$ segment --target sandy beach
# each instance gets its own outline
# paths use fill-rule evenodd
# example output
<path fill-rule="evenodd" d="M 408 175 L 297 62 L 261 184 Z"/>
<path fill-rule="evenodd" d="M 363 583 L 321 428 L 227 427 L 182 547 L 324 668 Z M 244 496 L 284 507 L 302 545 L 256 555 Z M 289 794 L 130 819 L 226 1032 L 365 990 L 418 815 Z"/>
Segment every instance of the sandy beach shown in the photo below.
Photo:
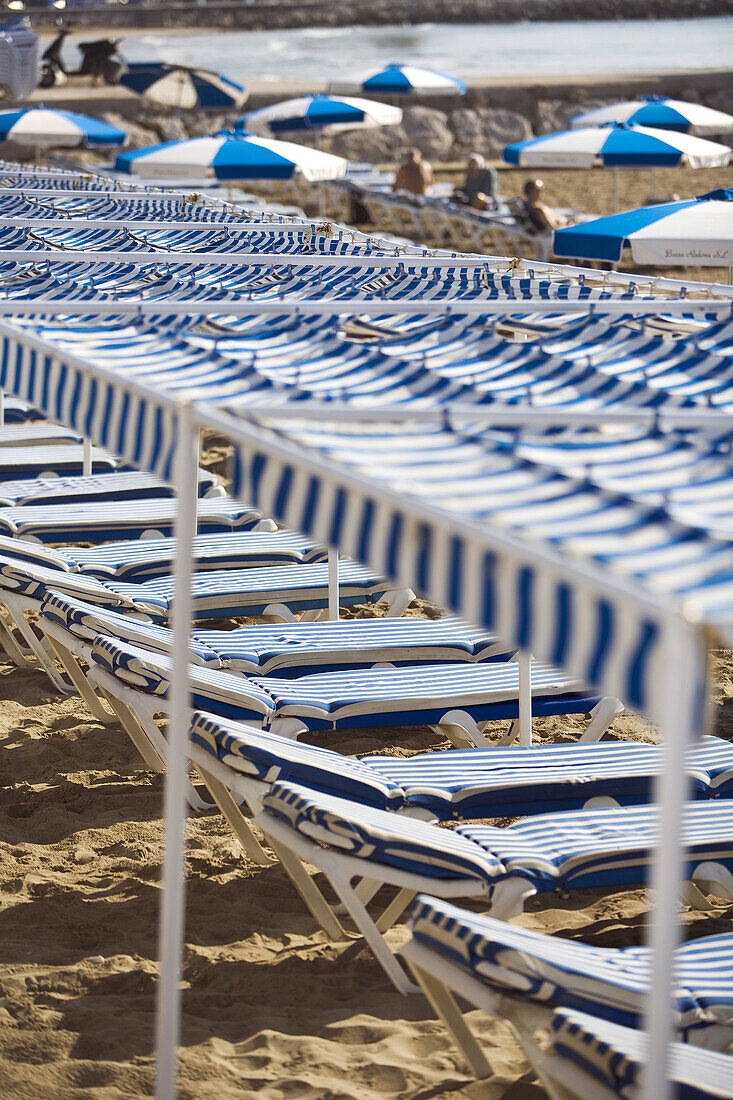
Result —
<path fill-rule="evenodd" d="M 40 672 L 20 671 L 0 657 L 0 788 L 0 1088 L 16 1099 L 150 1096 L 153 1086 L 154 985 L 161 848 L 161 776 L 146 772 L 122 729 L 95 722 L 77 699 L 59 696 Z M 488 1082 L 474 1082 L 446 1033 L 421 997 L 403 997 L 394 991 L 373 958 L 356 943 L 335 945 L 325 942 L 281 867 L 256 868 L 244 855 L 217 812 L 188 819 L 188 903 L 180 1097 L 189 1100 L 256 1095 L 264 1100 L 449 1100 L 543 1100 L 510 1028 L 472 1013 L 494 1073 Z M 649 891 L 581 891 L 529 902 L 520 925 L 597 945 L 620 946 L 643 942 L 650 904 Z M 310 740 L 349 754 L 451 750 L 427 728 L 313 735 Z M 714 654 L 715 733 L 733 738 L 733 655 L 720 650 Z M 722 902 L 709 917 L 684 911 L 687 936 L 730 930 L 731 912 Z M 655 741 L 656 731 L 638 715 L 627 713 L 614 720 L 611 737 Z M 564 718 L 535 723 L 540 739 L 576 740 L 584 721 Z M 224 470 L 227 449 L 212 439 L 206 465 Z M 424 604 L 415 604 L 411 614 L 436 613 Z"/>

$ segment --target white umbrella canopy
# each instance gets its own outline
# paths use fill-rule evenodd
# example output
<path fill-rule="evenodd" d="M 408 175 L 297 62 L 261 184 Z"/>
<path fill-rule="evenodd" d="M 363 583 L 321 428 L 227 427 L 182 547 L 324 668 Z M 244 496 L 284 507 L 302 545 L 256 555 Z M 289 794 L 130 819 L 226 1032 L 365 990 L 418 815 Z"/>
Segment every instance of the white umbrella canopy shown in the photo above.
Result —
<path fill-rule="evenodd" d="M 523 167 L 561 167 L 590 168 L 598 164 L 609 167 L 673 167 L 684 165 L 694 168 L 723 167 L 729 163 L 732 150 L 727 146 L 688 134 L 623 124 L 607 126 L 592 127 L 549 134 L 508 145 L 504 150 L 505 162 Z"/>
<path fill-rule="evenodd" d="M 256 133 L 263 132 L 276 133 L 313 131 L 336 133 L 359 129 L 401 124 L 403 111 L 397 107 L 361 98 L 350 98 L 327 95 L 315 95 L 289 99 L 246 114 L 240 121 L 246 129 Z"/>
<path fill-rule="evenodd" d="M 466 84 L 459 79 L 430 70 L 403 64 L 391 64 L 377 72 L 364 71 L 331 82 L 328 89 L 329 93 L 342 94 L 360 93 L 392 96 L 397 95 L 461 95 L 466 93 Z"/>
<path fill-rule="evenodd" d="M 575 116 L 571 121 L 571 129 L 605 125 L 612 123 L 624 123 L 656 129 L 676 131 L 701 136 L 729 133 L 733 132 L 733 115 L 698 104 L 685 102 L 658 96 L 647 96 L 640 99 L 611 104 Z"/>
<path fill-rule="evenodd" d="M 640 208 L 559 230 L 555 233 L 553 248 L 558 257 L 618 262 L 625 247 L 630 248 L 634 263 L 643 265 L 733 267 L 733 190 L 719 189 L 695 199 Z"/>
<path fill-rule="evenodd" d="M 116 170 L 148 179 L 193 178 L 212 176 L 220 180 L 289 179 L 298 174 L 310 181 L 323 181 L 343 177 L 349 164 L 345 159 L 293 143 L 257 137 L 240 132 L 155 145 L 118 156 L 115 165 Z"/>

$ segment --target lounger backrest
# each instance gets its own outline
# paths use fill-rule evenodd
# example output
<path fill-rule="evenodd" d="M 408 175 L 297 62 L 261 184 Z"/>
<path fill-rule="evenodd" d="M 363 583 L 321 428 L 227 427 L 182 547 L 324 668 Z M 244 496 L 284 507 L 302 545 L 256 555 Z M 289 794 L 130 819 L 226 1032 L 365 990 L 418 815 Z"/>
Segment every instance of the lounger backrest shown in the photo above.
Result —
<path fill-rule="evenodd" d="M 194 707 L 204 708 L 225 716 L 233 716 L 245 721 L 262 721 L 272 717 L 273 701 L 266 691 L 244 677 L 204 666 L 191 666 L 189 670 L 192 703 Z M 139 689 L 147 695 L 163 698 L 169 695 L 172 676 L 172 658 L 166 654 L 154 652 L 99 634 L 92 645 L 91 656 L 95 663 L 122 683 Z"/>
<path fill-rule="evenodd" d="M 48 591 L 56 590 L 88 601 L 110 607 L 132 607 L 131 601 L 123 596 L 110 591 L 105 585 L 93 578 L 55 568 L 49 568 L 0 555 L 0 590 L 4 589 L 41 601 Z"/>
<path fill-rule="evenodd" d="M 54 568 L 74 572 L 78 571 L 78 567 L 73 559 L 61 551 L 5 535 L 0 535 L 0 555 L 6 557 L 39 565 L 49 569 Z"/>
<path fill-rule="evenodd" d="M 405 804 L 404 792 L 398 783 L 382 778 L 371 769 L 368 762 L 338 754 L 322 747 L 306 744 L 268 732 L 264 733 L 241 723 L 221 718 L 209 713 L 198 711 L 193 714 L 190 732 L 191 740 L 232 769 L 269 784 L 279 780 L 303 784 L 313 790 L 353 799 L 386 810 L 400 810 Z"/>
<path fill-rule="evenodd" d="M 648 1049 L 647 1036 L 643 1031 L 622 1027 L 577 1011 L 563 1009 L 554 1012 L 551 1024 L 552 1052 L 571 1062 L 626 1100 L 632 1100 L 639 1095 L 642 1072 Z M 673 1043 L 670 1047 L 668 1077 L 678 1085 L 675 1095 L 678 1100 L 723 1100 L 733 1095 L 733 1056 L 690 1044 Z"/>
<path fill-rule="evenodd" d="M 535 932 L 473 913 L 422 894 L 413 903 L 409 922 L 415 939 L 458 963 L 494 987 L 516 989 L 536 1000 L 589 1013 L 626 1026 L 635 1026 L 642 1014 L 651 975 L 650 952 L 646 947 L 603 948 Z M 722 1022 L 728 1025 L 727 1042 L 733 1042 L 733 932 L 690 941 L 677 950 L 673 993 L 676 1025 L 681 1034 L 708 1028 L 720 1040 Z"/>
<path fill-rule="evenodd" d="M 305 787 L 277 781 L 262 799 L 264 812 L 285 822 L 289 827 L 325 847 L 345 852 L 358 858 L 438 878 L 471 878 L 491 886 L 496 879 L 505 877 L 505 870 L 501 862 L 466 838 L 436 825 L 313 791 Z"/>
<path fill-rule="evenodd" d="M 131 643 L 156 652 L 171 653 L 173 641 L 172 632 L 166 627 L 148 623 L 54 592 L 49 592 L 42 601 L 41 610 L 43 617 L 68 631 L 76 637 L 87 642 L 92 642 L 100 634 Z M 219 655 L 202 643 L 191 641 L 190 646 L 190 661 L 195 664 L 202 664 L 215 668 L 225 667 Z"/>

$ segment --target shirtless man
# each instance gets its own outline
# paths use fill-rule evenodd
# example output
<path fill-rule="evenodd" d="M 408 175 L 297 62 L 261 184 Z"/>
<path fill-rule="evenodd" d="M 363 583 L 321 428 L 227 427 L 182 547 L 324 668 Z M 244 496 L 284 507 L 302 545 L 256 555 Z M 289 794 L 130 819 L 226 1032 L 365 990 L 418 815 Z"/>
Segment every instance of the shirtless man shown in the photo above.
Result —
<path fill-rule="evenodd" d="M 524 189 L 524 208 L 526 216 L 533 227 L 539 232 L 544 232 L 561 228 L 570 224 L 566 218 L 562 217 L 544 203 L 544 188 L 543 181 L 539 179 L 525 181 Z"/>
<path fill-rule="evenodd" d="M 424 195 L 428 193 L 433 181 L 433 174 L 431 165 L 422 159 L 422 155 L 418 149 L 411 149 L 408 153 L 406 158 L 398 170 L 392 188 L 393 192 L 402 191 L 408 191 L 418 195 Z"/>

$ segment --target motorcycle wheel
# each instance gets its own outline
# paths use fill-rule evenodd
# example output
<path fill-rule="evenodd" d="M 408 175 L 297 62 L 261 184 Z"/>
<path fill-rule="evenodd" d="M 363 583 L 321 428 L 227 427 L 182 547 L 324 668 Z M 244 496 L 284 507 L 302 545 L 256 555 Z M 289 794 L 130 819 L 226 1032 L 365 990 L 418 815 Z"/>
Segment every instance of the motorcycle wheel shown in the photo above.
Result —
<path fill-rule="evenodd" d="M 115 85 L 119 83 L 124 67 L 120 62 L 114 59 L 110 59 L 104 62 L 102 73 L 103 78 L 106 84 L 111 85 Z"/>

